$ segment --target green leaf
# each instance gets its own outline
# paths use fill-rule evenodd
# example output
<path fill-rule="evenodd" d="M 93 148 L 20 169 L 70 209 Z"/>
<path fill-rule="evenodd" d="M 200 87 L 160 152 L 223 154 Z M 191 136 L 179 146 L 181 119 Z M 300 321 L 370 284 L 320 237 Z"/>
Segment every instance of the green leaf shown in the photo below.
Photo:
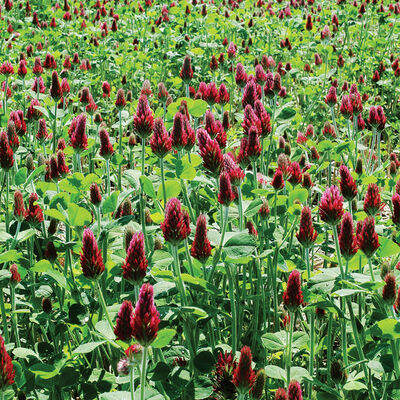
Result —
<path fill-rule="evenodd" d="M 73 354 L 84 354 L 92 352 L 95 349 L 101 345 L 105 343 L 104 339 L 103 341 L 98 341 L 86 343 L 79 345 L 73 352 Z"/>
<path fill-rule="evenodd" d="M 124 391 L 118 391 L 116 392 L 102 393 L 100 396 L 100 400 L 124 400 L 129 399 L 131 395 L 130 392 Z M 140 393 L 135 397 L 139 398 L 140 394 Z"/>
<path fill-rule="evenodd" d="M 73 226 L 82 226 L 90 224 L 92 220 L 92 216 L 90 212 L 86 209 L 77 205 L 74 203 L 70 203 L 68 206 L 68 215 L 69 223 Z"/>
<path fill-rule="evenodd" d="M 247 233 L 239 233 L 227 240 L 223 247 L 224 248 L 224 252 L 227 257 L 229 261 L 235 261 L 239 260 L 241 263 L 245 263 L 249 262 L 252 255 L 255 249 L 256 243 L 255 238 Z"/>
<path fill-rule="evenodd" d="M 344 390 L 351 391 L 355 391 L 368 390 L 367 386 L 364 383 L 354 380 L 353 381 L 347 382 L 343 387 Z"/>
<path fill-rule="evenodd" d="M 190 114 L 191 115 L 196 118 L 198 118 L 202 117 L 205 113 L 208 107 L 207 103 L 204 100 L 200 99 L 196 99 L 198 100 L 194 100 L 191 104 L 191 102 L 188 103 L 188 110 Z"/>
<path fill-rule="evenodd" d="M 383 339 L 394 339 L 392 340 L 400 339 L 400 323 L 394 319 L 390 318 L 386 318 L 376 323 L 371 329 L 371 335 L 379 337 Z"/>
<path fill-rule="evenodd" d="M 269 365 L 265 367 L 265 372 L 267 376 L 273 379 L 279 380 L 286 381 L 286 371 L 283 369 L 277 366 L 273 365 Z"/>
<path fill-rule="evenodd" d="M 45 380 L 50 379 L 58 375 L 59 371 L 56 367 L 50 364 L 42 363 L 37 363 L 32 366 L 28 370 L 40 378 Z"/>
<path fill-rule="evenodd" d="M 169 180 L 165 182 L 165 184 L 166 196 L 167 200 L 171 198 L 178 197 L 181 191 L 181 186 L 179 181 L 175 180 Z M 162 201 L 163 197 L 163 188 L 161 184 L 157 193 L 157 199 Z"/>
<path fill-rule="evenodd" d="M 17 252 L 17 250 L 12 249 L 14 250 L 9 250 L 4 253 L 0 255 L 0 264 L 8 262 L 13 262 L 17 260 L 21 257 L 21 254 Z"/>
<path fill-rule="evenodd" d="M 208 350 L 204 350 L 206 351 L 202 351 L 198 352 L 194 359 L 194 364 L 195 366 L 201 373 L 206 374 L 212 371 L 215 365 L 216 360 L 212 352 Z"/>
<path fill-rule="evenodd" d="M 102 320 L 98 322 L 97 322 L 94 328 L 106 338 L 110 340 L 115 340 L 116 337 L 107 320 Z"/>
<path fill-rule="evenodd" d="M 45 274 L 43 275 L 47 275 L 54 279 L 54 281 L 60 285 L 61 287 L 65 289 L 67 285 L 66 280 L 63 274 L 60 272 L 54 269 L 49 269 L 43 273 Z"/>
<path fill-rule="evenodd" d="M 46 169 L 46 165 L 42 165 L 38 167 L 28 176 L 28 177 L 25 183 L 25 186 L 29 184 L 32 181 L 39 175 L 43 173 Z"/>
<path fill-rule="evenodd" d="M 263 203 L 262 199 L 258 198 L 256 198 L 250 203 L 244 213 L 245 216 L 249 218 L 250 218 L 256 214 L 257 214 L 260 208 Z"/>
<path fill-rule="evenodd" d="M 30 269 L 31 271 L 36 273 L 45 272 L 52 269 L 52 265 L 51 264 L 48 260 L 44 259 L 41 260 L 35 263 L 35 265 Z"/>
<path fill-rule="evenodd" d="M 396 255 L 400 253 L 400 246 L 391 240 L 385 237 L 379 236 L 379 240 L 380 246 L 377 251 L 377 256 L 380 257 L 390 257 L 394 255 Z"/>
<path fill-rule="evenodd" d="M 156 196 L 156 194 L 152 183 L 148 177 L 147 179 L 147 177 L 143 175 L 139 178 L 144 192 L 151 198 L 155 198 Z"/>
<path fill-rule="evenodd" d="M 194 167 L 186 160 L 179 160 L 176 164 L 176 174 L 178 178 L 183 179 L 190 180 L 194 179 L 196 175 L 196 171 Z"/>
<path fill-rule="evenodd" d="M 106 214 L 114 212 L 116 208 L 118 199 L 119 193 L 120 192 L 116 191 L 111 194 L 111 195 L 107 197 L 103 203 L 102 208 L 103 213 Z"/>
<path fill-rule="evenodd" d="M 176 334 L 176 330 L 172 329 L 167 329 L 167 328 L 159 331 L 155 340 L 152 344 L 153 349 L 154 348 L 162 348 L 168 345 Z"/>
<path fill-rule="evenodd" d="M 308 196 L 308 190 L 304 188 L 299 188 L 290 192 L 289 197 L 289 205 L 293 205 L 296 202 L 298 202 L 302 204 L 305 204 L 307 200 Z"/>
<path fill-rule="evenodd" d="M 66 218 L 59 210 L 52 208 L 44 211 L 45 215 L 49 216 L 51 218 L 64 222 L 64 223 L 67 222 Z"/>
<path fill-rule="evenodd" d="M 29 356 L 35 357 L 35 358 L 39 359 L 39 356 L 32 350 L 27 348 L 17 347 L 18 348 L 14 348 L 12 352 L 16 358 L 23 358 L 27 360 Z"/>
<path fill-rule="evenodd" d="M 296 115 L 297 111 L 290 107 L 286 107 L 284 108 L 283 108 L 277 117 L 277 119 L 286 121 L 289 120 L 293 119 Z"/>
<path fill-rule="evenodd" d="M 18 186 L 22 184 L 26 181 L 27 177 L 27 169 L 28 168 L 24 167 L 20 169 L 19 169 L 15 176 L 15 184 Z"/>

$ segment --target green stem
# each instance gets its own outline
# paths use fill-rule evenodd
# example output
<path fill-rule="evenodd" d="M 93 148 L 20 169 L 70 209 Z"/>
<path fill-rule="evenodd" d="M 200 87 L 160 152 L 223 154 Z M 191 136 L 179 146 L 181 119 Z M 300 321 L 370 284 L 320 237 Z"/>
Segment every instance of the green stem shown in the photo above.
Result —
<path fill-rule="evenodd" d="M 135 396 L 134 379 L 134 364 L 132 361 L 130 364 L 130 384 L 131 400 L 135 400 Z"/>
<path fill-rule="evenodd" d="M 164 205 L 164 209 L 165 209 L 167 202 L 166 192 L 165 181 L 164 163 L 164 162 L 163 158 L 160 158 L 160 162 L 161 176 L 162 185 L 163 193 Z"/>
<path fill-rule="evenodd" d="M 375 281 L 374 273 L 373 270 L 372 261 L 370 257 L 368 259 L 369 268 L 372 282 L 373 281 Z"/>
<path fill-rule="evenodd" d="M 7 317 L 4 302 L 4 295 L 3 290 L 4 289 L 0 288 L 0 306 L 3 324 L 3 333 L 5 340 L 6 343 L 9 343 L 9 334 L 8 330 Z"/>
<path fill-rule="evenodd" d="M 238 188 L 238 203 L 239 221 L 239 230 L 242 231 L 243 229 L 243 198 L 240 184 L 237 188 Z"/>
<path fill-rule="evenodd" d="M 107 193 L 109 197 L 110 195 L 110 161 L 108 158 L 106 161 L 106 165 L 107 181 Z"/>
<path fill-rule="evenodd" d="M 228 280 L 229 288 L 229 297 L 230 301 L 232 318 L 231 317 L 232 325 L 232 350 L 234 354 L 235 354 L 237 347 L 237 321 L 236 308 L 234 292 L 234 282 L 232 273 L 231 269 L 231 265 L 227 263 L 226 266 L 226 271 Z"/>
<path fill-rule="evenodd" d="M 219 246 L 213 258 L 212 268 L 210 274 L 208 281 L 212 282 L 216 267 L 221 255 L 223 244 L 224 239 L 226 231 L 228 219 L 229 210 L 229 206 L 225 206 L 225 211 L 223 220 L 223 224 L 221 236 Z"/>
<path fill-rule="evenodd" d="M 114 326 L 112 322 L 109 314 L 107 309 L 103 294 L 102 295 L 102 290 L 100 286 L 99 280 L 97 280 L 96 283 L 96 288 L 98 293 L 98 297 L 100 301 L 101 305 L 103 309 L 107 320 L 112 330 L 114 330 Z"/>
<path fill-rule="evenodd" d="M 337 255 L 339 267 L 340 269 L 341 277 L 343 280 L 345 276 L 344 272 L 343 265 L 341 257 L 340 248 L 338 238 L 337 229 L 336 225 L 331 226 L 334 233 L 333 234 L 335 242 L 336 253 Z"/>
<path fill-rule="evenodd" d="M 57 102 L 55 102 L 54 117 L 53 137 L 53 151 L 55 154 L 56 150 L 56 138 L 57 120 Z"/>
<path fill-rule="evenodd" d="M 290 372 L 291 367 L 292 351 L 292 345 L 293 335 L 294 323 L 295 313 L 291 312 L 289 312 L 290 321 L 289 330 L 289 337 L 288 348 L 287 367 L 287 385 L 289 385 L 291 376 L 291 370 Z"/>
<path fill-rule="evenodd" d="M 140 390 L 141 396 L 141 400 L 145 400 L 145 388 L 146 380 L 147 356 L 148 348 L 146 345 L 143 349 L 142 360 L 142 367 L 140 379 L 140 386 L 141 386 Z"/>
<path fill-rule="evenodd" d="M 349 298 L 346 298 L 346 300 L 350 315 L 351 319 L 353 333 L 355 341 L 357 351 L 359 356 L 359 360 L 361 361 L 363 370 L 365 377 L 366 382 L 368 383 L 369 389 L 369 394 L 373 400 L 375 400 L 375 395 L 371 380 L 368 379 L 369 375 L 364 354 L 361 343 L 353 310 L 351 302 Z"/>
<path fill-rule="evenodd" d="M 333 320 L 333 315 L 331 311 L 329 314 L 328 324 L 327 343 L 327 379 L 330 384 L 331 380 L 331 372 L 330 374 L 331 368 L 332 348 L 332 340 Z"/>
<path fill-rule="evenodd" d="M 9 233 L 9 172 L 7 171 L 5 172 L 6 176 L 6 189 L 5 208 L 5 218 L 6 228 L 6 232 Z"/>

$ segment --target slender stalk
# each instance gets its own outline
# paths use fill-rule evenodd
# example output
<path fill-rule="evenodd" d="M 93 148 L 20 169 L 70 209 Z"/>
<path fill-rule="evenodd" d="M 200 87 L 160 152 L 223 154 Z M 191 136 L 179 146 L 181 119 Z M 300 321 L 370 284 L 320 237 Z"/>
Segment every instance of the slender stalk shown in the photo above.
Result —
<path fill-rule="evenodd" d="M 107 193 L 109 197 L 110 195 L 110 161 L 107 157 L 106 164 L 107 181 Z"/>
<path fill-rule="evenodd" d="M 5 172 L 6 178 L 6 189 L 5 208 L 5 216 L 6 232 L 9 233 L 9 172 L 7 171 Z"/>
<path fill-rule="evenodd" d="M 243 198 L 240 184 L 237 188 L 238 188 L 238 203 L 239 221 L 239 230 L 242 231 L 243 229 Z"/>
<path fill-rule="evenodd" d="M 120 108 L 119 113 L 119 154 L 122 155 L 122 117 L 121 115 L 122 111 Z M 122 172 L 122 166 L 120 163 L 118 172 L 118 186 L 119 190 L 121 190 Z"/>
<path fill-rule="evenodd" d="M 332 340 L 333 320 L 333 315 L 331 311 L 329 314 L 328 324 L 327 343 L 327 379 L 330 384 L 331 380 L 331 372 L 330 374 L 331 368 L 332 348 Z"/>
<path fill-rule="evenodd" d="M 289 330 L 288 352 L 287 363 L 286 362 L 287 373 L 287 385 L 289 385 L 290 381 L 291 373 L 290 368 L 291 370 L 292 348 L 293 335 L 294 323 L 295 313 L 291 312 L 289 312 L 290 321 Z"/>
<path fill-rule="evenodd" d="M 164 159 L 162 158 L 160 158 L 160 162 L 161 176 L 162 185 L 163 193 L 164 204 L 164 208 L 166 207 L 167 199 L 166 195 L 165 180 L 164 163 Z"/>
<path fill-rule="evenodd" d="M 6 343 L 9 343 L 9 334 L 8 330 L 7 317 L 5 308 L 4 303 L 4 295 L 3 290 L 4 289 L 0 288 L 0 306 L 2 318 L 3 326 L 3 333 Z"/>
<path fill-rule="evenodd" d="M 234 290 L 234 284 L 233 275 L 231 269 L 231 265 L 227 263 L 225 267 L 226 272 L 227 274 L 229 289 L 229 297 L 230 301 L 232 318 L 231 317 L 232 325 L 231 323 L 232 327 L 232 349 L 233 353 L 235 353 L 237 348 L 237 319 L 235 299 Z"/>
<path fill-rule="evenodd" d="M 212 268 L 209 277 L 208 281 L 211 282 L 215 272 L 215 270 L 221 255 L 223 244 L 224 239 L 226 231 L 228 219 L 229 210 L 229 206 L 225 206 L 225 211 L 223 221 L 222 231 L 219 245 L 213 259 Z"/>
<path fill-rule="evenodd" d="M 375 280 L 373 269 L 371 257 L 368 258 L 368 262 L 371 278 L 372 281 L 376 281 Z"/>
<path fill-rule="evenodd" d="M 366 168 L 366 169 L 368 172 L 372 172 L 372 167 L 371 163 L 372 159 L 372 155 L 375 145 L 376 136 L 377 128 L 375 127 L 373 127 L 372 137 L 372 141 L 371 145 L 370 152 L 368 160 L 368 164 Z"/>
<path fill-rule="evenodd" d="M 53 136 L 53 151 L 55 154 L 56 150 L 56 138 L 57 120 L 57 102 L 55 102 L 54 115 L 54 119 Z"/>
<path fill-rule="evenodd" d="M 135 396 L 134 379 L 134 364 L 132 361 L 130 364 L 130 384 L 131 400 L 135 400 Z"/>
<path fill-rule="evenodd" d="M 102 290 L 100 286 L 99 280 L 97 280 L 96 283 L 96 288 L 98 293 L 98 297 L 99 299 L 104 312 L 107 320 L 112 330 L 114 329 L 114 326 L 111 319 L 107 309 L 103 294 L 102 295 Z"/>
<path fill-rule="evenodd" d="M 145 388 L 146 380 L 147 356 L 148 348 L 146 345 L 143 349 L 142 360 L 142 367 L 140 379 L 140 383 L 141 387 L 140 390 L 141 396 L 141 400 L 145 400 Z"/>

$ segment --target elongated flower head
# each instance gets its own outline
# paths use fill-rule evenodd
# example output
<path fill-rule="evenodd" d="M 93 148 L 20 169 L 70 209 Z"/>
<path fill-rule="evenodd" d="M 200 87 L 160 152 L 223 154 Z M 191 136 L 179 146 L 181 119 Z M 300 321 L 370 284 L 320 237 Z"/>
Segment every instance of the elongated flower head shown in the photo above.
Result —
<path fill-rule="evenodd" d="M 292 185 L 296 185 L 301 183 L 302 179 L 302 175 L 300 166 L 298 162 L 292 162 L 289 166 L 288 170 L 289 176 L 288 180 Z"/>
<path fill-rule="evenodd" d="M 293 270 L 289 276 L 286 290 L 283 295 L 283 301 L 285 305 L 290 311 L 294 311 L 303 304 L 303 298 L 301 286 L 301 280 L 299 271 Z"/>
<path fill-rule="evenodd" d="M 29 197 L 29 205 L 27 211 L 26 209 L 25 217 L 25 221 L 29 223 L 30 225 L 35 226 L 39 224 L 43 221 L 43 213 L 41 207 L 37 204 L 36 203 L 38 199 L 38 195 L 35 193 L 31 193 Z"/>
<path fill-rule="evenodd" d="M 13 120 L 9 120 L 7 124 L 7 137 L 8 135 L 9 144 L 11 148 L 14 153 L 18 150 L 19 144 L 19 138 L 16 131 L 16 127 L 14 122 Z"/>
<path fill-rule="evenodd" d="M 116 335 L 117 339 L 122 341 L 129 342 L 133 336 L 133 332 L 131 324 L 131 320 L 133 315 L 133 308 L 132 304 L 129 300 L 125 300 L 122 304 L 118 313 L 116 321 L 116 325 L 114 329 L 114 334 Z"/>
<path fill-rule="evenodd" d="M 77 117 L 75 130 L 72 133 L 70 143 L 76 153 L 80 153 L 85 150 L 87 149 L 88 143 L 88 142 L 86 134 L 86 116 L 85 114 L 81 114 Z"/>
<path fill-rule="evenodd" d="M 13 167 L 14 163 L 14 161 L 13 152 L 9 142 L 8 136 L 6 132 L 2 131 L 0 134 L 0 167 L 6 171 L 8 171 Z"/>
<path fill-rule="evenodd" d="M 216 399 L 235 399 L 237 390 L 235 386 L 232 381 L 233 377 L 233 374 L 237 367 L 237 362 L 236 362 L 232 353 L 225 352 L 225 353 L 220 352 L 218 358 L 215 370 L 213 373 L 213 391 Z"/>
<path fill-rule="evenodd" d="M 286 390 L 282 388 L 278 388 L 276 392 L 275 393 L 275 400 L 288 400 Z"/>
<path fill-rule="evenodd" d="M 369 258 L 371 258 L 380 245 L 378 236 L 375 230 L 375 221 L 374 217 L 370 216 L 363 221 L 362 226 L 359 233 L 357 233 L 357 239 L 358 245 L 361 251 L 363 251 L 365 255 Z"/>
<path fill-rule="evenodd" d="M 0 336 L 0 390 L 6 389 L 9 386 L 13 385 L 14 383 L 15 372 L 11 357 L 10 357 L 5 348 L 5 344 L 4 340 L 2 336 Z"/>
<path fill-rule="evenodd" d="M 57 167 L 59 175 L 62 177 L 66 176 L 70 171 L 69 168 L 66 163 L 65 159 L 65 155 L 63 151 L 61 150 L 60 149 L 57 153 Z"/>
<path fill-rule="evenodd" d="M 185 84 L 189 84 L 193 77 L 193 70 L 191 64 L 191 59 L 188 55 L 184 57 L 183 64 L 180 72 L 180 76 L 183 81 Z"/>
<path fill-rule="evenodd" d="M 131 321 L 132 330 L 134 338 L 144 347 L 148 346 L 156 339 L 160 320 L 159 318 L 159 314 L 154 304 L 153 293 L 153 288 L 150 284 L 146 283 L 140 288 L 139 298 L 135 308 L 134 315 Z"/>
<path fill-rule="evenodd" d="M 223 205 L 227 206 L 234 200 L 235 196 L 232 190 L 232 187 L 230 179 L 229 174 L 225 172 L 220 173 L 219 184 L 218 202 Z"/>
<path fill-rule="evenodd" d="M 135 131 L 138 136 L 144 139 L 148 138 L 152 134 L 154 126 L 154 120 L 153 113 L 149 105 L 148 101 L 147 96 L 143 94 L 139 98 L 135 116 L 133 122 Z"/>
<path fill-rule="evenodd" d="M 256 100 L 254 104 L 254 112 L 258 118 L 258 119 L 260 123 L 260 129 L 261 127 L 260 133 L 261 137 L 265 137 L 269 135 L 270 134 L 272 129 L 271 125 L 270 116 L 266 111 L 264 106 L 260 100 Z"/>
<path fill-rule="evenodd" d="M 98 206 L 99 206 L 102 200 L 102 196 L 101 195 L 99 186 L 95 182 L 91 184 L 90 189 L 90 200 L 93 205 Z"/>
<path fill-rule="evenodd" d="M 276 170 L 271 183 L 274 189 L 277 191 L 283 188 L 285 184 L 284 181 L 282 170 L 279 168 Z"/>
<path fill-rule="evenodd" d="M 25 209 L 24 202 L 22 194 L 18 189 L 14 193 L 14 215 L 18 221 L 22 221 L 24 219 L 25 215 Z"/>
<path fill-rule="evenodd" d="M 145 254 L 144 240 L 144 236 L 142 232 L 137 232 L 132 236 L 127 252 L 126 258 L 124 263 L 122 266 L 123 273 L 123 277 L 135 285 L 140 285 L 146 275 L 148 265 L 148 261 Z"/>
<path fill-rule="evenodd" d="M 384 278 L 385 285 L 382 290 L 382 296 L 383 300 L 390 304 L 394 303 L 396 299 L 396 282 L 395 275 L 391 272 L 386 274 L 385 279 Z"/>
<path fill-rule="evenodd" d="M 185 129 L 184 118 L 185 118 L 183 114 L 178 111 L 174 116 L 173 125 L 171 133 L 172 147 L 177 150 L 181 150 L 186 146 L 187 142 L 187 134 Z"/>
<path fill-rule="evenodd" d="M 115 102 L 115 105 L 118 110 L 122 110 L 126 105 L 127 104 L 126 102 L 124 90 L 125 89 L 121 88 L 119 89 L 118 89 Z"/>
<path fill-rule="evenodd" d="M 200 214 L 197 220 L 195 236 L 191 248 L 191 253 L 192 257 L 198 260 L 204 264 L 207 260 L 211 254 L 211 246 L 210 242 L 207 237 L 207 226 L 206 215 Z"/>
<path fill-rule="evenodd" d="M 392 220 L 395 225 L 400 226 L 400 195 L 397 193 L 395 193 L 392 197 Z"/>
<path fill-rule="evenodd" d="M 99 154 L 106 160 L 111 158 L 114 152 L 113 146 L 112 145 L 110 141 L 109 135 L 106 129 L 102 128 L 101 128 L 99 132 L 100 144 L 100 149 Z"/>
<path fill-rule="evenodd" d="M 17 284 L 21 281 L 21 276 L 19 272 L 18 271 L 18 267 L 14 262 L 10 267 L 11 278 L 10 279 L 10 283 L 15 286 Z"/>
<path fill-rule="evenodd" d="M 171 150 L 172 146 L 172 140 L 165 128 L 162 118 L 157 118 L 154 122 L 154 129 L 153 134 L 150 141 L 150 146 L 153 152 L 158 158 L 162 158 L 166 156 Z"/>
<path fill-rule="evenodd" d="M 80 255 L 80 261 L 83 274 L 86 278 L 91 279 L 96 279 L 103 273 L 105 268 L 103 262 L 102 256 L 97 243 L 96 239 L 92 231 L 88 227 L 83 234 L 83 238 L 82 249 Z"/>
<path fill-rule="evenodd" d="M 299 382 L 295 381 L 291 381 L 289 384 L 288 389 L 288 400 L 303 400 L 302 391 Z"/>
<path fill-rule="evenodd" d="M 301 215 L 299 232 L 295 235 L 303 247 L 308 248 L 312 246 L 315 241 L 317 237 L 317 233 L 313 227 L 311 209 L 306 205 L 302 210 Z"/>
<path fill-rule="evenodd" d="M 379 192 L 379 188 L 375 183 L 371 183 L 370 185 L 369 183 L 367 190 L 364 200 L 364 211 L 369 215 L 375 216 L 380 210 L 382 206 L 381 197 Z"/>
<path fill-rule="evenodd" d="M 249 160 L 253 162 L 257 160 L 261 154 L 262 149 L 259 138 L 257 128 L 253 125 L 249 130 L 248 136 L 247 147 L 246 153 Z"/>
<path fill-rule="evenodd" d="M 264 220 L 268 219 L 269 215 L 270 215 L 270 211 L 267 199 L 265 198 L 262 199 L 262 204 L 259 209 L 258 214 L 261 219 Z"/>
<path fill-rule="evenodd" d="M 173 245 L 177 245 L 189 236 L 191 230 L 189 224 L 189 217 L 186 211 L 182 211 L 181 205 L 180 201 L 176 198 L 171 198 L 167 203 L 165 210 L 165 217 L 164 221 L 161 225 L 161 230 L 163 231 L 164 239 Z"/>
<path fill-rule="evenodd" d="M 335 186 L 331 186 L 331 187 L 326 189 L 326 190 L 322 196 L 319 206 L 319 212 L 321 220 L 331 225 L 336 225 L 339 223 L 342 216 L 344 212 L 343 207 L 343 198 L 340 194 L 339 189 Z"/>
<path fill-rule="evenodd" d="M 235 79 L 236 83 L 240 88 L 244 88 L 246 85 L 248 78 L 248 77 L 245 71 L 244 66 L 240 63 L 238 63 L 236 67 L 236 74 Z"/>
<path fill-rule="evenodd" d="M 352 117 L 353 113 L 353 109 L 351 101 L 349 95 L 344 95 L 342 98 L 341 106 L 340 107 L 340 111 L 344 118 L 349 119 Z"/>
<path fill-rule="evenodd" d="M 265 385 L 267 377 L 264 369 L 260 369 L 256 374 L 254 384 L 250 391 L 250 395 L 251 399 L 262 399 L 265 391 Z"/>
<path fill-rule="evenodd" d="M 52 73 L 52 81 L 50 89 L 50 94 L 52 98 L 56 101 L 57 101 L 61 98 L 63 93 L 58 76 L 57 71 L 54 70 Z"/>
<path fill-rule="evenodd" d="M 340 187 L 343 197 L 348 201 L 352 201 L 355 197 L 357 194 L 357 186 L 355 181 L 351 175 L 349 170 L 348 170 L 347 166 L 343 165 L 341 165 L 339 171 L 341 179 L 340 183 Z"/>
<path fill-rule="evenodd" d="M 200 151 L 200 154 L 203 160 L 203 167 L 208 171 L 214 176 L 218 176 L 221 170 L 223 162 L 223 155 L 219 144 L 216 139 L 212 140 L 205 130 L 198 129 L 198 139 Z"/>
<path fill-rule="evenodd" d="M 342 220 L 340 232 L 338 240 L 339 240 L 339 246 L 341 254 L 346 260 L 350 260 L 358 251 L 357 239 L 354 233 L 353 219 L 350 213 L 346 212 L 344 215 Z"/>
<path fill-rule="evenodd" d="M 252 356 L 250 348 L 248 346 L 244 346 L 241 351 L 239 362 L 234 372 L 233 377 L 233 383 L 236 387 L 239 394 L 247 394 L 252 387 L 254 383 L 255 379 L 255 374 L 252 368 Z"/>

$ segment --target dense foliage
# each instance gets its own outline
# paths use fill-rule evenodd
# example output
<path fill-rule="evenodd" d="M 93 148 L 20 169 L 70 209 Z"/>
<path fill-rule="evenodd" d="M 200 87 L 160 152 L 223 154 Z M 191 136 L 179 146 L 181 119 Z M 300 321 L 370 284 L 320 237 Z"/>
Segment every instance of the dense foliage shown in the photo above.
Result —
<path fill-rule="evenodd" d="M 400 162 L 397 157 L 399 129 L 399 2 L 371 0 L 212 1 L 138 2 L 127 0 L 79 1 L 5 0 L 1 3 L 0 112 L 0 399 L 145 399 L 274 400 L 400 399 L 400 291 L 396 282 L 400 267 Z"/>

